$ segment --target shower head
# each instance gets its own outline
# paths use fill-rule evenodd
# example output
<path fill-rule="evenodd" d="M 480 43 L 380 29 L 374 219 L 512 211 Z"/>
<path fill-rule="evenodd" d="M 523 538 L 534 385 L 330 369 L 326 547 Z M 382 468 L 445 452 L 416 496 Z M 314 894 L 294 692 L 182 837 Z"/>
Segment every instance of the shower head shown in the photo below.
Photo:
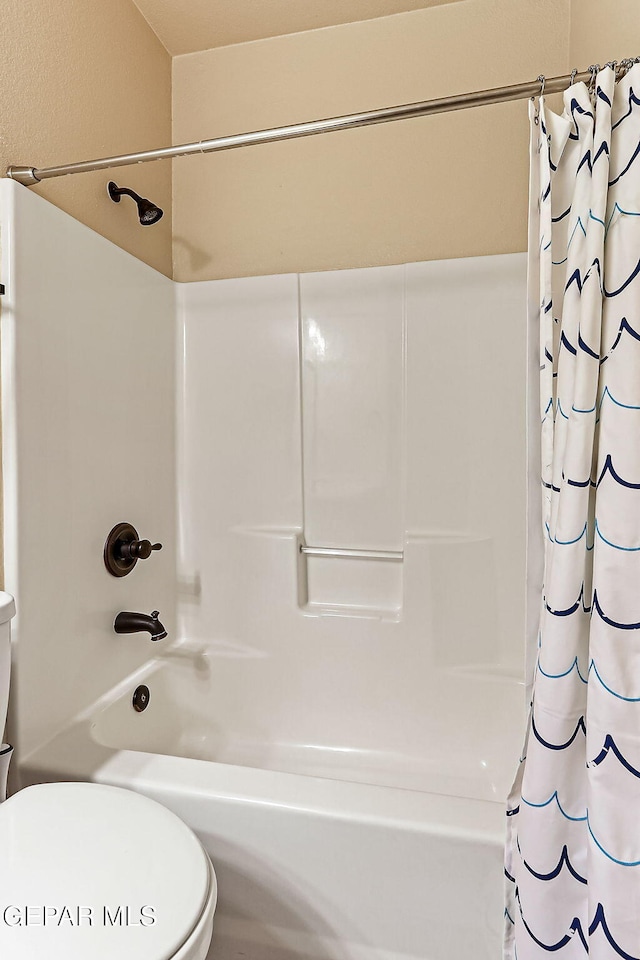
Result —
<path fill-rule="evenodd" d="M 107 186 L 108 194 L 113 201 L 119 203 L 122 195 L 130 196 L 136 203 L 138 208 L 138 214 L 141 225 L 152 225 L 159 221 L 163 215 L 163 210 L 154 204 L 149 200 L 141 197 L 131 189 L 124 187 L 120 189 L 115 182 L 110 181 Z"/>

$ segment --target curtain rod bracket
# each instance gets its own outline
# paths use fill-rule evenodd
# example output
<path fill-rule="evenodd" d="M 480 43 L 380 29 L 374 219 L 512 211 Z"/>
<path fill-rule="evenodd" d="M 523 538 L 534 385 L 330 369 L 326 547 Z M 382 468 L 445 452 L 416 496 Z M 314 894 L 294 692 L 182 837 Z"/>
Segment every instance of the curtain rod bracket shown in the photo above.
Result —
<path fill-rule="evenodd" d="M 23 185 L 30 186 L 40 182 L 40 179 L 36 176 L 34 167 L 12 165 L 7 168 L 6 175 L 10 178 L 15 180 Z"/>

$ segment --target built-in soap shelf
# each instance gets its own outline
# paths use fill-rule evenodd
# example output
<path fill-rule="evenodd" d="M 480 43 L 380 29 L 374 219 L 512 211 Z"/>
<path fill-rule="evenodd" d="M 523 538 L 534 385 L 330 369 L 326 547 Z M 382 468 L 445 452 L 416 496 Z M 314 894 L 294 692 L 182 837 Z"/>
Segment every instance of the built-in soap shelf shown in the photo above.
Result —
<path fill-rule="evenodd" d="M 294 590 L 292 599 L 306 616 L 351 617 L 399 621 L 402 609 L 403 587 L 403 551 L 355 549 L 308 545 L 300 527 L 256 526 L 237 525 L 229 531 L 240 539 L 230 541 L 229 562 L 236 565 L 251 590 L 291 597 Z"/>
<path fill-rule="evenodd" d="M 402 611 L 403 589 L 403 567 L 404 553 L 400 550 L 349 548 L 308 544 L 301 535 L 297 540 L 298 562 L 298 602 L 305 614 L 313 616 L 333 616 L 399 620 Z"/>
<path fill-rule="evenodd" d="M 494 538 L 443 530 L 412 530 L 405 532 L 401 550 L 351 548 L 308 542 L 302 527 L 233 527 L 233 531 L 240 539 L 230 546 L 229 562 L 233 562 L 254 597 L 259 595 L 265 603 L 272 603 L 274 596 L 289 598 L 306 617 L 340 617 L 394 621 L 412 620 L 433 644 L 436 663 L 443 668 L 462 668 L 472 664 L 499 663 L 502 609 L 511 598 L 498 595 Z"/>
<path fill-rule="evenodd" d="M 299 546 L 300 553 L 308 557 L 315 557 L 364 560 L 375 560 L 397 562 L 402 562 L 404 557 L 403 551 L 368 550 L 364 549 L 350 549 L 330 547 L 316 547 L 310 546 L 300 543 Z"/>

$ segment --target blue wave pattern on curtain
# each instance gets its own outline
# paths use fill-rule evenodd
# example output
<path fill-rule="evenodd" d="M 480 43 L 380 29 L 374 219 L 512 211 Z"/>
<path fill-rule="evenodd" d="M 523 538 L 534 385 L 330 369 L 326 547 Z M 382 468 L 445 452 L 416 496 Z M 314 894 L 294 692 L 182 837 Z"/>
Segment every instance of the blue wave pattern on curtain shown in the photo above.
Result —
<path fill-rule="evenodd" d="M 542 489 L 545 560 L 537 662 L 525 748 L 507 810 L 505 958 L 519 960 L 547 957 L 640 960 L 640 64 L 617 83 L 611 67 L 599 72 L 592 95 L 583 83 L 565 91 L 563 115 L 552 114 L 541 97 L 538 123 L 531 106 L 530 322 L 539 325 Z"/>

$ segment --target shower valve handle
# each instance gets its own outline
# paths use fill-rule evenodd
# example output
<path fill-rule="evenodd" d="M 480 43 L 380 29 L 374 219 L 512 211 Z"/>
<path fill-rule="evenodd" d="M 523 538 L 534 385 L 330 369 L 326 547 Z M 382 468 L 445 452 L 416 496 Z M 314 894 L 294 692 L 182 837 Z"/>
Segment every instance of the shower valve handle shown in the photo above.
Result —
<path fill-rule="evenodd" d="M 152 552 L 162 549 L 162 543 L 152 543 L 146 539 L 140 539 L 137 531 L 133 525 L 127 522 L 122 522 L 115 525 L 110 532 L 104 545 L 103 558 L 107 570 L 112 576 L 121 577 L 128 575 L 134 568 L 139 560 L 145 560 L 149 558 Z"/>
<path fill-rule="evenodd" d="M 122 543 L 119 553 L 122 559 L 130 559 L 135 560 L 139 559 L 144 560 L 148 559 L 153 551 L 158 551 L 162 549 L 162 543 L 151 544 L 146 538 L 141 540 L 134 540 Z"/>

